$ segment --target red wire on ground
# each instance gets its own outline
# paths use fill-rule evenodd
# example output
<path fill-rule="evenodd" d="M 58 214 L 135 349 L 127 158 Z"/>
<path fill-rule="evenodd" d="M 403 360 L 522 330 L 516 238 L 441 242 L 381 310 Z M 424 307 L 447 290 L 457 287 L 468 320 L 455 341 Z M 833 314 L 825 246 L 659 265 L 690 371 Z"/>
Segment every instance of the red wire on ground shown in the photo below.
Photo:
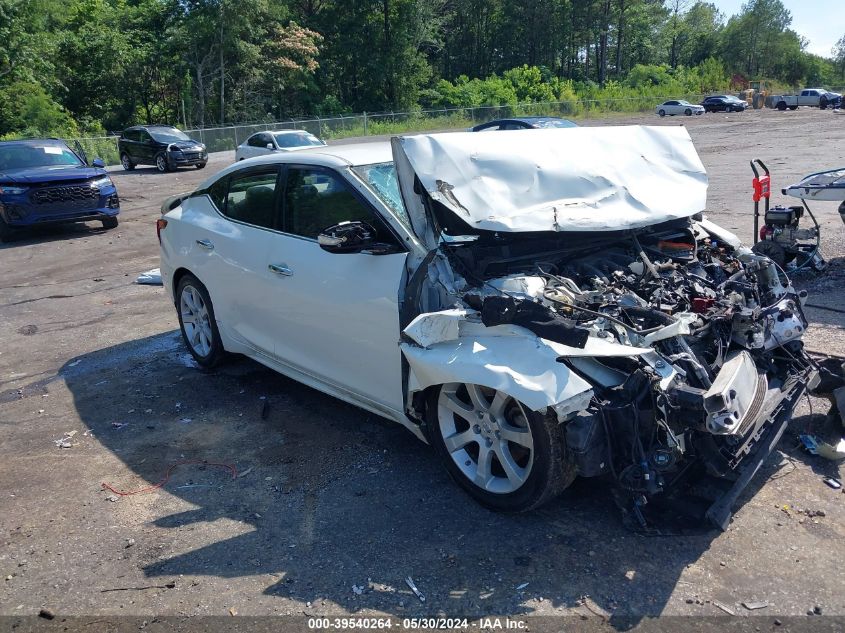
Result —
<path fill-rule="evenodd" d="M 182 465 L 199 464 L 224 468 L 230 471 L 234 480 L 237 476 L 237 471 L 234 464 L 230 464 L 211 462 L 203 460 L 183 460 L 175 463 L 170 466 L 165 473 L 164 478 L 157 484 L 136 490 L 130 491 L 120 491 L 114 488 L 110 485 L 104 482 L 101 484 L 103 488 L 108 490 L 119 496 L 128 496 L 152 491 L 163 487 L 169 480 L 171 474 L 177 467 Z"/>

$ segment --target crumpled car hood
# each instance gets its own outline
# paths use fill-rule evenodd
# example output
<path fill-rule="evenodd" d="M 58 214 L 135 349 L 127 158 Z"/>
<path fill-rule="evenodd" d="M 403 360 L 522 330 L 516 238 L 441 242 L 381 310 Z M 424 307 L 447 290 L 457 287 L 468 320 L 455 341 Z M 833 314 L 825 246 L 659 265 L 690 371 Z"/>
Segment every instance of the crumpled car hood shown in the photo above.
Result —
<path fill-rule="evenodd" d="M 696 214 L 706 208 L 707 174 L 685 127 L 618 126 L 603 127 L 477 133 L 450 133 L 397 137 L 391 141 L 402 195 L 417 233 L 426 241 L 426 221 L 419 194 L 426 194 L 474 230 L 502 232 L 536 232 L 614 231 L 638 228 Z"/>

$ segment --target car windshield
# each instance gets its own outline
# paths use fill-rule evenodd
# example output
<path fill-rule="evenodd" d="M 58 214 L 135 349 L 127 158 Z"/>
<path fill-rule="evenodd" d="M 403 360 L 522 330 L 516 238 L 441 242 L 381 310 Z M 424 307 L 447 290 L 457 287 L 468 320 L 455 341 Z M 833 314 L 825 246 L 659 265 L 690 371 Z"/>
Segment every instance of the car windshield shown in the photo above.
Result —
<path fill-rule="evenodd" d="M 155 141 L 163 143 L 170 143 L 180 141 L 192 140 L 184 132 L 172 127 L 163 127 L 159 128 L 148 128 L 148 132 Z"/>
<path fill-rule="evenodd" d="M 364 180 L 383 202 L 390 208 L 403 224 L 410 228 L 410 221 L 406 212 L 399 187 L 397 174 L 393 162 L 388 162 L 352 167 L 353 171 L 363 180 Z"/>
<path fill-rule="evenodd" d="M 693 105 L 688 102 L 689 101 L 683 100 L 679 100 L 678 103 L 680 105 Z"/>
<path fill-rule="evenodd" d="M 534 125 L 538 128 L 566 128 L 577 127 L 574 123 L 568 120 L 562 119 L 544 119 L 535 121 Z"/>
<path fill-rule="evenodd" d="M 323 142 L 312 134 L 305 132 L 284 132 L 282 133 L 275 133 L 274 136 L 276 143 L 280 148 L 285 148 L 315 146 L 322 146 Z"/>
<path fill-rule="evenodd" d="M 0 171 L 6 170 L 56 166 L 75 166 L 84 165 L 80 158 L 68 148 L 56 145 L 35 146 L 27 145 L 12 145 L 0 148 Z"/>

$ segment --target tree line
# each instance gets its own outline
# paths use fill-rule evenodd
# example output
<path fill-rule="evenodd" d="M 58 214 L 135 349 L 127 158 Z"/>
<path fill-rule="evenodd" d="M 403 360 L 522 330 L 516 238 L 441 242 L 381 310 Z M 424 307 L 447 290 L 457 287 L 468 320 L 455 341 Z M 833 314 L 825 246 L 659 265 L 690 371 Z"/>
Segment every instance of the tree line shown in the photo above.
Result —
<path fill-rule="evenodd" d="M 845 34 L 826 58 L 808 53 L 806 40 L 791 28 L 791 16 L 780 0 L 749 0 L 737 15 L 725 16 L 713 3 L 685 0 L 0 0 L 0 134 L 93 134 L 122 129 L 128 124 L 165 121 L 190 127 L 362 111 L 404 111 L 427 107 L 495 105 L 570 98 L 651 95 L 743 88 L 751 80 L 765 80 L 775 87 L 845 83 Z"/>

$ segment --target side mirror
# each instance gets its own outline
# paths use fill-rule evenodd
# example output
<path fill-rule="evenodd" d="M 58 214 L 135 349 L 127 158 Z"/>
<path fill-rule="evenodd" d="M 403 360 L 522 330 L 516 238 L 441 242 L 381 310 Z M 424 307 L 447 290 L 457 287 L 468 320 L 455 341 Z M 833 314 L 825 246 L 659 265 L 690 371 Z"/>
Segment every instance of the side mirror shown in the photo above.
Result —
<path fill-rule="evenodd" d="M 97 157 L 93 159 L 92 163 L 91 163 L 93 167 L 98 168 L 105 168 L 105 161 L 101 158 Z"/>
<path fill-rule="evenodd" d="M 266 146 L 266 149 L 271 150 L 271 151 L 275 149 L 275 147 L 272 143 L 268 143 Z"/>
<path fill-rule="evenodd" d="M 376 232 L 374 228 L 361 221 L 347 221 L 325 228 L 318 236 L 318 243 L 322 249 L 330 253 L 344 254 L 357 253 L 365 253 L 375 255 L 383 255 L 398 252 L 393 245 L 375 242 Z"/>
<path fill-rule="evenodd" d="M 375 230 L 364 223 L 359 221 L 347 221 L 325 228 L 318 236 L 318 243 L 323 250 L 332 253 L 358 253 L 371 244 L 375 237 Z"/>

